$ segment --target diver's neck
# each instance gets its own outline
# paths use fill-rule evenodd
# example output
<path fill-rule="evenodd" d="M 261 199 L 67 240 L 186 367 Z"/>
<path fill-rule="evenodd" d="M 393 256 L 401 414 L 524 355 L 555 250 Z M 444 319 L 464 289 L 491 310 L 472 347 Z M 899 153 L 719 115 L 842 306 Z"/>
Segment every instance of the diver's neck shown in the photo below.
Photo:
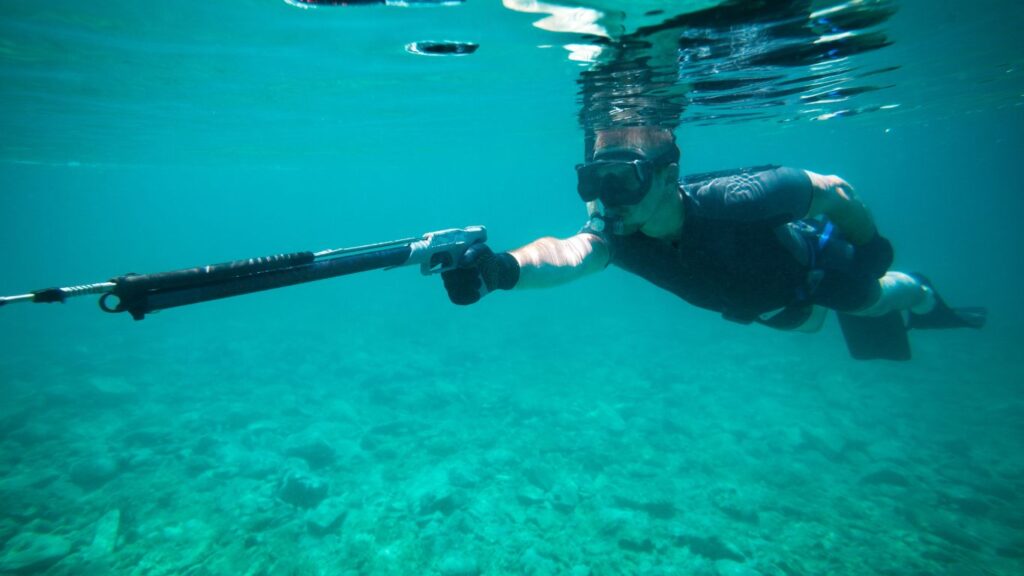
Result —
<path fill-rule="evenodd" d="M 681 235 L 685 217 L 685 206 L 681 190 L 675 195 L 667 194 L 663 203 L 654 211 L 654 216 L 643 225 L 640 230 L 644 235 L 654 238 L 664 240 L 677 238 Z"/>

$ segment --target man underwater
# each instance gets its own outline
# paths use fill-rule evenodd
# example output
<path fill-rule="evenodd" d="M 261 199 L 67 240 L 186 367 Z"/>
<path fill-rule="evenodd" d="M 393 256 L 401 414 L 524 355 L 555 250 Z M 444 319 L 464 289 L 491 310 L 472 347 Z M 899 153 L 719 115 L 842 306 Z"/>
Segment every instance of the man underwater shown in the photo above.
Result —
<path fill-rule="evenodd" d="M 757 322 L 778 329 L 817 332 L 828 308 L 837 312 L 852 355 L 857 358 L 910 359 L 906 328 L 982 328 L 986 318 L 983 308 L 953 308 L 947 305 L 924 276 L 888 270 L 894 258 L 890 242 L 880 235 L 868 210 L 844 179 L 791 168 L 767 166 L 679 178 L 679 151 L 671 129 L 635 126 L 598 131 L 588 162 L 577 166 L 578 192 L 587 205 L 589 220 L 577 234 L 565 239 L 545 237 L 508 252 L 495 253 L 483 243 L 471 247 L 460 260 L 458 269 L 444 273 L 444 284 L 452 303 L 468 306 L 492 291 L 554 286 L 575 280 L 614 264 L 702 308 L 719 312 L 727 319 L 743 323 Z"/>

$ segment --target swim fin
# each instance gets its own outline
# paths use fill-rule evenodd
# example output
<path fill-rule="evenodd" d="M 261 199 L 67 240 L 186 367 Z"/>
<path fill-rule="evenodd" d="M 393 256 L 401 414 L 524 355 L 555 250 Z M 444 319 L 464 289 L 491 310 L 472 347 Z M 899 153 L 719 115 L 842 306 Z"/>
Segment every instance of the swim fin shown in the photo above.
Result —
<path fill-rule="evenodd" d="M 899 311 L 893 311 L 882 316 L 872 317 L 838 313 L 839 323 L 850 354 L 855 359 L 861 360 L 880 359 L 903 361 L 911 360 L 911 348 L 902 315 Z"/>
<path fill-rule="evenodd" d="M 924 314 L 910 313 L 906 329 L 938 329 L 969 328 L 980 329 L 985 325 L 987 318 L 987 309 L 983 307 L 966 307 L 954 308 L 947 305 L 937 292 L 929 279 L 921 274 L 915 273 L 910 275 L 924 285 L 931 289 L 935 299 L 935 305 L 932 310 Z"/>

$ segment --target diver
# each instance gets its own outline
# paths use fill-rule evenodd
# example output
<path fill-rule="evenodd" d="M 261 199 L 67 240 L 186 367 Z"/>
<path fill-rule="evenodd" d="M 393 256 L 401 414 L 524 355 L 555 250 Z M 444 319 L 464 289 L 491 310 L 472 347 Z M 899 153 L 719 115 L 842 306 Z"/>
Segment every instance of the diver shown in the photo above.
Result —
<path fill-rule="evenodd" d="M 741 323 L 758 323 L 777 329 L 817 332 L 828 309 L 836 311 L 851 354 L 856 358 L 910 359 L 906 329 L 982 327 L 987 317 L 983 308 L 953 308 L 946 304 L 925 276 L 889 270 L 893 260 L 893 247 L 878 231 L 869 211 L 845 179 L 787 167 L 765 166 L 679 178 L 679 151 L 672 131 L 661 127 L 632 126 L 597 131 L 589 159 L 577 166 L 578 192 L 588 209 L 588 221 L 578 233 L 564 240 L 546 236 L 511 251 L 495 253 L 485 244 L 473 245 L 462 257 L 457 268 L 442 275 L 451 302 L 468 306 L 492 291 L 555 286 L 592 274 L 614 264 L 702 308 L 721 313 L 724 318 Z"/>

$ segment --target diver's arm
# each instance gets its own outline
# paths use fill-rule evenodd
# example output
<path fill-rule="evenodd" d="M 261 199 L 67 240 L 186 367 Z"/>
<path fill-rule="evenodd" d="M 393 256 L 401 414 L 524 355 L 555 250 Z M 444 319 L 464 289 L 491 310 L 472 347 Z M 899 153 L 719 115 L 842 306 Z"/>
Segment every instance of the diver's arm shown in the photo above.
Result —
<path fill-rule="evenodd" d="M 595 234 L 583 232 L 563 240 L 549 237 L 541 238 L 510 252 L 520 266 L 520 275 L 515 289 L 548 287 L 567 283 L 605 268 L 609 261 L 609 249 L 603 240 Z"/>
<path fill-rule="evenodd" d="M 857 198 L 851 185 L 837 176 L 827 176 L 804 170 L 812 184 L 813 191 L 808 216 L 824 215 L 830 219 L 853 245 L 860 245 L 866 243 L 872 239 L 876 233 L 876 229 L 873 218 L 864 203 Z"/>

